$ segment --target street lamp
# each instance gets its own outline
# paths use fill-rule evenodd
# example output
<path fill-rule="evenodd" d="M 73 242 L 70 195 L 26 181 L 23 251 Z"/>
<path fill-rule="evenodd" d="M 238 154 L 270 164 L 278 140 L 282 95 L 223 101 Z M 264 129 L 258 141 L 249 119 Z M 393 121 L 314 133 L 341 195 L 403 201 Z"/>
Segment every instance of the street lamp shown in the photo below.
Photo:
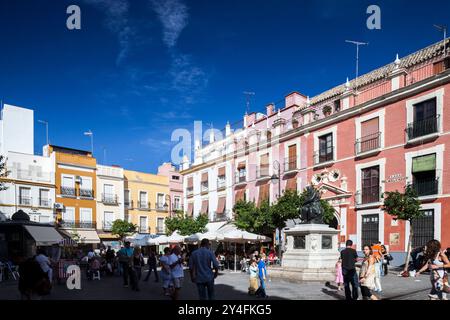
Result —
<path fill-rule="evenodd" d="M 92 156 L 94 152 L 93 137 L 93 133 L 89 128 L 89 131 L 85 132 L 84 133 L 85 136 L 90 136 L 91 138 L 91 150 Z"/>
<path fill-rule="evenodd" d="M 48 123 L 47 121 L 39 120 L 38 121 L 38 122 L 44 124 L 46 127 L 46 145 L 49 145 L 49 141 L 48 128 Z"/>
<path fill-rule="evenodd" d="M 277 181 L 278 181 L 278 193 L 277 197 L 278 199 L 281 195 L 281 167 L 279 161 L 275 160 L 273 163 L 273 167 L 275 171 L 277 174 L 274 173 L 271 177 L 271 182 L 274 183 Z"/>

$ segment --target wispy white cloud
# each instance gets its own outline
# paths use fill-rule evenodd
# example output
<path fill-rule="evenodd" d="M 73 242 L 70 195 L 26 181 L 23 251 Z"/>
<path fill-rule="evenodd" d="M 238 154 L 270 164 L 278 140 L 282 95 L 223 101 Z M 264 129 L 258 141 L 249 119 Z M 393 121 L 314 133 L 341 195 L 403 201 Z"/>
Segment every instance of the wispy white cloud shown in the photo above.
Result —
<path fill-rule="evenodd" d="M 135 29 L 129 25 L 129 21 L 128 17 L 130 4 L 129 4 L 128 0 L 84 0 L 85 2 L 98 8 L 104 12 L 106 16 L 104 22 L 106 27 L 112 32 L 117 35 L 120 49 L 116 59 L 116 64 L 119 65 L 125 60 L 129 53 L 132 40 L 136 33 Z"/>
<path fill-rule="evenodd" d="M 163 40 L 165 44 L 168 48 L 174 47 L 182 31 L 188 23 L 188 13 L 187 6 L 179 0 L 150 0 L 150 3 L 153 9 L 157 14 L 159 19 L 163 26 Z"/>

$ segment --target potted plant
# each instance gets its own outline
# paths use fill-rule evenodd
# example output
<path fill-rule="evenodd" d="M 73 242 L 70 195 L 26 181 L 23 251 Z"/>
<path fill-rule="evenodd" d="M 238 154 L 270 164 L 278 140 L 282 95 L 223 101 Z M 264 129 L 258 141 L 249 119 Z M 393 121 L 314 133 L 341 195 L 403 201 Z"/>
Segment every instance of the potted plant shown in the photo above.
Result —
<path fill-rule="evenodd" d="M 329 116 L 331 114 L 332 110 L 331 106 L 327 105 L 323 107 L 322 111 L 324 115 L 325 116 Z"/>

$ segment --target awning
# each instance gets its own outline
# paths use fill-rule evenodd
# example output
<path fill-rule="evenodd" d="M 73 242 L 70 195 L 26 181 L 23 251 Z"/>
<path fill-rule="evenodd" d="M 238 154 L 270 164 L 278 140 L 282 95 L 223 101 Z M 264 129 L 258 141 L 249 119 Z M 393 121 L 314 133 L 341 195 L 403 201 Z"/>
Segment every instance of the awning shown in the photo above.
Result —
<path fill-rule="evenodd" d="M 245 199 L 245 192 L 246 190 L 244 189 L 242 190 L 240 190 L 236 191 L 235 198 L 235 202 L 242 201 L 246 200 Z"/>
<path fill-rule="evenodd" d="M 436 154 L 433 154 L 429 155 L 413 158 L 412 165 L 412 173 L 417 173 L 421 172 L 432 171 L 436 169 Z"/>
<path fill-rule="evenodd" d="M 52 227 L 48 226 L 34 226 L 24 225 L 25 228 L 35 241 L 37 246 L 50 246 L 56 244 L 58 244 L 65 239 Z"/>
<path fill-rule="evenodd" d="M 188 207 L 187 214 L 189 216 L 193 216 L 193 203 L 188 203 Z"/>
<path fill-rule="evenodd" d="M 193 186 L 193 177 L 189 177 L 187 181 L 187 188 L 192 188 Z"/>
<path fill-rule="evenodd" d="M 297 189 L 297 183 L 296 178 L 290 178 L 292 179 L 288 179 L 286 183 L 286 188 L 284 189 L 289 190 L 296 191 Z"/>
<path fill-rule="evenodd" d="M 226 198 L 227 197 L 220 197 L 218 200 L 217 214 L 223 214 L 225 210 Z"/>
<path fill-rule="evenodd" d="M 247 168 L 246 167 L 246 163 L 244 162 L 242 162 L 238 164 L 237 169 L 239 170 Z"/>
<path fill-rule="evenodd" d="M 207 182 L 208 182 L 208 173 L 206 172 L 204 173 L 202 173 L 201 177 L 201 181 L 202 183 Z"/>
<path fill-rule="evenodd" d="M 225 169 L 226 169 L 224 165 L 222 168 L 221 166 L 218 170 L 218 175 L 219 177 L 224 176 L 225 176 Z"/>
<path fill-rule="evenodd" d="M 202 203 L 201 211 L 200 212 L 201 214 L 205 214 L 208 213 L 208 205 L 209 201 L 207 200 L 203 200 Z"/>
<path fill-rule="evenodd" d="M 78 243 L 85 244 L 95 244 L 100 243 L 100 239 L 98 236 L 97 232 L 94 230 L 83 230 L 77 229 L 75 232 L 78 234 L 79 238 Z"/>

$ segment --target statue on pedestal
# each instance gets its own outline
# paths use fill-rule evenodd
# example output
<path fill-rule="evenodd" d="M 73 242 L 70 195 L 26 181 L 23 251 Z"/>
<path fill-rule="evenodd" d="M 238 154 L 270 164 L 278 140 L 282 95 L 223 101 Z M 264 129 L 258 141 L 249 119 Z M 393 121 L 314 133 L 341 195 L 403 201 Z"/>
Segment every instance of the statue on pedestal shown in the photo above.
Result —
<path fill-rule="evenodd" d="M 306 196 L 305 200 L 300 210 L 300 219 L 302 220 L 302 224 L 325 224 L 323 217 L 324 212 L 320 202 L 320 194 L 315 188 L 311 186 L 307 186 L 305 191 Z"/>

